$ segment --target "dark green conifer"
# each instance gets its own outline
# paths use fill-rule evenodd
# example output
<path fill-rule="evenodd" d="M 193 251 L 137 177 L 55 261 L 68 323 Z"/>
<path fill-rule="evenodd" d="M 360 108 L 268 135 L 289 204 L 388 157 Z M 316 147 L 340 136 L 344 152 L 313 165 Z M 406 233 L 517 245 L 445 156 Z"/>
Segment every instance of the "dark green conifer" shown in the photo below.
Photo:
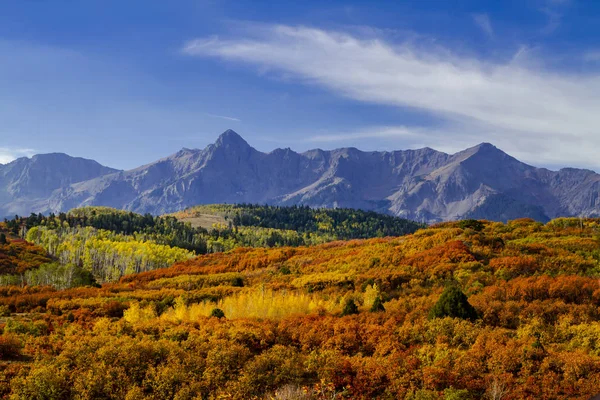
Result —
<path fill-rule="evenodd" d="M 359 313 L 359 312 L 358 308 L 353 299 L 348 299 L 345 304 L 342 312 L 342 316 L 357 314 Z"/>
<path fill-rule="evenodd" d="M 430 311 L 429 316 L 430 319 L 448 317 L 475 320 L 478 318 L 477 312 L 473 306 L 469 303 L 466 295 L 455 285 L 450 285 L 444 289 L 444 290 L 438 301 Z"/>
<path fill-rule="evenodd" d="M 372 312 L 385 312 L 385 308 L 382 301 L 380 296 L 378 295 L 375 299 L 373 304 L 370 310 Z"/>

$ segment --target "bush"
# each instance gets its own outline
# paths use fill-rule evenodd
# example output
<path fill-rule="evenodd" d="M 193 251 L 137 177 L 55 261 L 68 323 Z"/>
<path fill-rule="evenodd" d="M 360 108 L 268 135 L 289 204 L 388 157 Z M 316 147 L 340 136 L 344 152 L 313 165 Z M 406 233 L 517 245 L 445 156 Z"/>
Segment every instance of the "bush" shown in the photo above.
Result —
<path fill-rule="evenodd" d="M 468 228 L 478 232 L 483 230 L 484 226 L 484 224 L 480 221 L 473 219 L 466 219 L 468 220 L 463 220 L 459 222 L 459 226 L 462 230 Z"/>
<path fill-rule="evenodd" d="M 10 382 L 13 388 L 14 398 L 23 399 L 64 399 L 71 398 L 71 388 L 68 379 L 68 372 L 65 370 L 61 370 L 54 366 L 37 365 L 25 376 L 21 376 L 17 377 Z"/>
<path fill-rule="evenodd" d="M 444 400 L 469 400 L 473 398 L 468 390 L 464 389 L 455 389 L 451 387 L 444 390 Z"/>
<path fill-rule="evenodd" d="M 124 316 L 124 312 L 127 308 L 127 304 L 120 302 L 116 301 L 112 301 L 107 303 L 102 307 L 105 316 L 115 318 L 121 318 Z"/>
<path fill-rule="evenodd" d="M 11 312 L 9 306 L 5 305 L 0 305 L 0 317 L 7 317 L 11 315 Z"/>
<path fill-rule="evenodd" d="M 231 282 L 231 286 L 236 287 L 244 287 L 244 282 L 242 277 L 234 277 Z"/>
<path fill-rule="evenodd" d="M 221 309 L 217 308 L 216 308 L 211 311 L 210 317 L 215 317 L 220 319 L 225 317 L 225 315 L 224 313 Z"/>
<path fill-rule="evenodd" d="M 4 329 L 4 333 L 22 334 L 24 335 L 41 336 L 49 334 L 49 327 L 46 322 L 41 320 L 33 322 L 22 322 L 12 319 L 8 319 Z"/>
<path fill-rule="evenodd" d="M 20 355 L 21 344 L 17 337 L 10 334 L 6 334 L 0 337 L 0 360 L 14 359 L 19 357 Z"/>

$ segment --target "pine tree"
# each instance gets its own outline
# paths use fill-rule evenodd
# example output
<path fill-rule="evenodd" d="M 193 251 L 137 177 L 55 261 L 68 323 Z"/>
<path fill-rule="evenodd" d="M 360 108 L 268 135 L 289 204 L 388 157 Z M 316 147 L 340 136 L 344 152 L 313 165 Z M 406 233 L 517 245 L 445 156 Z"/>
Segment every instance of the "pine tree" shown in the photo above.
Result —
<path fill-rule="evenodd" d="M 359 312 L 358 308 L 353 299 L 348 299 L 345 304 L 342 312 L 342 316 L 357 314 L 359 313 Z"/>
<path fill-rule="evenodd" d="M 378 295 L 375 299 L 372 306 L 370 310 L 370 312 L 385 312 L 385 308 L 382 301 L 381 297 Z"/>
<path fill-rule="evenodd" d="M 450 285 L 444 289 L 442 294 L 437 302 L 431 310 L 429 314 L 429 319 L 449 317 L 474 320 L 478 318 L 477 312 L 473 306 L 469 303 L 466 295 L 455 285 Z"/>
<path fill-rule="evenodd" d="M 224 318 L 225 316 L 224 312 L 220 309 L 218 308 L 214 308 L 211 312 L 210 317 L 215 317 L 219 319 Z"/>
<path fill-rule="evenodd" d="M 7 239 L 5 234 L 4 233 L 0 233 L 0 245 L 4 245 L 7 244 Z"/>

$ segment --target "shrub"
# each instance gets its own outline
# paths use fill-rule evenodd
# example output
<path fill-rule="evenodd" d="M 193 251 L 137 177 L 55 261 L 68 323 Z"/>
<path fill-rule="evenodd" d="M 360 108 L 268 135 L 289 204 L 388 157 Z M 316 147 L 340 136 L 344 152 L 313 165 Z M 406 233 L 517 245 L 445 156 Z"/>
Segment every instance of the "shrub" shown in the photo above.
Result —
<path fill-rule="evenodd" d="M 44 321 L 39 320 L 34 322 L 23 322 L 17 321 L 13 319 L 8 319 L 3 332 L 8 333 L 19 334 L 37 336 L 47 335 L 49 332 L 49 328 L 48 324 Z"/>
<path fill-rule="evenodd" d="M 116 318 L 120 318 L 124 316 L 124 313 L 127 308 L 127 304 L 121 302 L 115 301 L 111 301 L 103 306 L 104 315 L 108 317 Z"/>
<path fill-rule="evenodd" d="M 468 228 L 478 232 L 483 230 L 484 226 L 484 224 L 480 221 L 472 219 L 466 219 L 468 220 L 463 220 L 459 222 L 459 228 L 464 229 Z"/>
<path fill-rule="evenodd" d="M 10 334 L 6 334 L 0 337 L 0 360 L 4 360 L 17 358 L 20 354 L 21 344 L 17 337 Z"/>
<path fill-rule="evenodd" d="M 10 382 L 14 393 L 13 397 L 21 399 L 64 399 L 71 398 L 71 388 L 68 379 L 68 372 L 51 365 L 37 365 L 25 376 L 21 376 L 17 377 Z"/>
<path fill-rule="evenodd" d="M 242 277 L 234 277 L 231 282 L 231 286 L 236 287 L 242 287 L 244 286 L 244 282 Z"/>
<path fill-rule="evenodd" d="M 0 317 L 7 317 L 11 315 L 10 309 L 9 306 L 5 305 L 0 305 Z"/>
<path fill-rule="evenodd" d="M 220 309 L 218 308 L 214 308 L 211 312 L 210 317 L 215 317 L 220 319 L 225 317 L 225 316 L 224 312 Z"/>

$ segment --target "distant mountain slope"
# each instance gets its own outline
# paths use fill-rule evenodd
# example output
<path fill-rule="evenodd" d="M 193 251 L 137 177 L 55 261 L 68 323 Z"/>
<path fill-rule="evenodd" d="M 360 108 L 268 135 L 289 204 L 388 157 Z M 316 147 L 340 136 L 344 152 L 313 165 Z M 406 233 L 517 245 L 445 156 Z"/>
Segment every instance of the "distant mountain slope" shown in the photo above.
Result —
<path fill-rule="evenodd" d="M 26 213 L 33 211 L 59 211 L 87 205 L 109 206 L 143 213 L 164 214 L 199 204 L 224 203 L 254 203 L 278 205 L 306 205 L 312 207 L 343 207 L 377 211 L 425 222 L 449 220 L 472 216 L 500 220 L 517 216 L 546 220 L 560 216 L 600 216 L 600 175 L 588 170 L 564 169 L 557 172 L 533 167 L 519 161 L 486 142 L 453 155 L 429 149 L 382 152 L 364 152 L 351 147 L 329 151 L 317 150 L 297 153 L 289 149 L 277 149 L 267 154 L 257 151 L 235 132 L 228 130 L 214 143 L 201 150 L 184 149 L 164 159 L 129 171 L 98 171 L 87 179 L 76 177 L 53 186 L 57 189 L 47 196 L 37 194 L 38 201 L 19 203 L 20 196 L 10 197 L 10 208 L 1 197 L 2 209 Z M 41 170 L 35 179 L 44 181 L 49 171 Z"/>
<path fill-rule="evenodd" d="M 6 165 L 0 165 L 0 216 L 13 216 L 17 214 L 28 214 L 32 212 L 49 212 L 49 199 L 55 190 L 66 187 L 74 183 L 85 181 L 104 175 L 116 172 L 117 170 L 100 165 L 96 161 L 73 157 L 59 153 L 35 155 L 31 158 L 20 158 Z"/>

